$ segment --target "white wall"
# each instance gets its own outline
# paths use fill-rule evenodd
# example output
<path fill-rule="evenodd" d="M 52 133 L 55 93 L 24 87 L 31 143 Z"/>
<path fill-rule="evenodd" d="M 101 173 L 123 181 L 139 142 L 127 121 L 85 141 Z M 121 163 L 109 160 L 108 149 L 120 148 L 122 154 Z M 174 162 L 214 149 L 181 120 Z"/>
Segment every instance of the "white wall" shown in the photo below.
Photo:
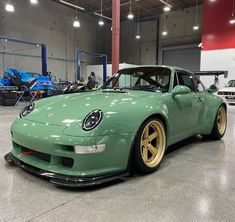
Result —
<path fill-rule="evenodd" d="M 228 71 L 228 78 L 224 79 L 222 75 L 219 78 L 220 87 L 224 87 L 224 86 L 229 80 L 234 79 L 235 81 L 235 49 L 224 49 L 222 50 L 217 50 L 201 51 L 201 71 L 220 71 L 220 70 L 224 71 Z M 201 78 L 204 84 L 208 87 L 214 82 L 214 77 L 203 77 Z"/>

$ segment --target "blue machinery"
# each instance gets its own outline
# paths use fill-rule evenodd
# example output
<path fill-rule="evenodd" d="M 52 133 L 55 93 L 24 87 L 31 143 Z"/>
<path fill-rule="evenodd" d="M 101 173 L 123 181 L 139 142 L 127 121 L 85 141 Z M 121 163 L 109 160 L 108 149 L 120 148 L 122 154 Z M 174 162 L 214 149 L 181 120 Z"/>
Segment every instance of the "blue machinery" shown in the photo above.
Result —
<path fill-rule="evenodd" d="M 33 45 L 37 47 L 41 47 L 41 57 L 42 71 L 42 75 L 48 76 L 46 75 L 48 75 L 47 68 L 47 49 L 45 44 L 38 43 L 34 42 L 21 40 L 17 39 L 4 36 L 0 36 L 0 40 L 4 40 L 6 42 L 12 42 L 24 44 L 29 45 Z"/>
<path fill-rule="evenodd" d="M 77 80 L 80 80 L 81 76 L 81 56 L 84 55 L 90 56 L 93 57 L 97 57 L 101 59 L 102 60 L 103 70 L 103 83 L 106 82 L 107 74 L 107 56 L 104 54 L 99 54 L 83 51 L 79 50 L 77 53 Z"/>

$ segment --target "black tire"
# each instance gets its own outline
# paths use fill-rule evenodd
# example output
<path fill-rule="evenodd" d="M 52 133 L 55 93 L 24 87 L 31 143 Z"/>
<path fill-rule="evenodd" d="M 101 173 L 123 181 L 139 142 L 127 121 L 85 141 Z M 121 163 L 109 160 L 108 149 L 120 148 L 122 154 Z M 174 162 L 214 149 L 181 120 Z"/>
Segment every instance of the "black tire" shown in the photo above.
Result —
<path fill-rule="evenodd" d="M 225 106 L 223 105 L 221 105 L 217 111 L 216 117 L 215 118 L 213 127 L 212 132 L 208 135 L 202 135 L 205 139 L 216 140 L 217 140 L 221 139 L 224 135 L 226 131 L 227 123 L 227 111 Z M 224 113 L 225 111 L 225 117 L 220 117 L 225 119 L 222 120 L 223 123 L 220 124 L 224 124 L 223 125 L 222 129 L 219 129 L 218 120 L 218 119 L 221 111 L 222 109 Z"/>
<path fill-rule="evenodd" d="M 3 99 L 4 98 L 0 97 L 0 105 L 4 104 L 3 103 Z"/>
<path fill-rule="evenodd" d="M 7 93 L 3 93 L 2 95 L 3 99 L 16 99 L 17 98 L 17 94 L 16 93 L 8 92 Z"/>
<path fill-rule="evenodd" d="M 138 131 L 134 147 L 133 160 L 133 164 L 136 172 L 143 173 L 145 174 L 154 172 L 160 165 L 165 153 L 167 145 L 166 144 L 166 131 L 164 125 L 160 119 L 156 118 L 150 118 L 145 121 L 141 126 Z M 155 133 L 158 135 L 157 137 L 151 140 L 151 139 Z M 153 149 L 156 154 L 153 154 Z M 158 143 L 158 149 L 157 147 L 156 149 L 157 145 Z"/>
<path fill-rule="evenodd" d="M 3 101 L 2 105 L 5 106 L 14 106 L 16 104 L 17 100 L 18 99 L 3 99 Z"/>

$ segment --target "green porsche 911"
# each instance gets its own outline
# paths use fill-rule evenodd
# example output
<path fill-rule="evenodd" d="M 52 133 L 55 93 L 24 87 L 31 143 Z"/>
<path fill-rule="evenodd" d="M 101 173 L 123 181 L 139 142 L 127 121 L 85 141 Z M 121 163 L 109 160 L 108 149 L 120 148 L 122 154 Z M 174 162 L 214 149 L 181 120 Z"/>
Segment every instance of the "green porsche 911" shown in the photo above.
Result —
<path fill-rule="evenodd" d="M 198 78 L 189 71 L 174 67 L 162 66 L 143 66 L 120 70 L 101 87 L 96 91 L 51 97 L 31 104 L 24 108 L 11 127 L 13 150 L 5 156 L 5 160 L 9 163 L 20 167 L 27 171 L 49 179 L 53 183 L 63 186 L 79 187 L 95 185 L 128 175 L 133 168 L 137 171 L 143 173 L 149 173 L 154 171 L 159 167 L 168 146 L 194 135 L 198 134 L 211 139 L 221 139 L 225 133 L 227 124 L 227 110 L 225 102 L 220 98 L 208 92 Z"/>

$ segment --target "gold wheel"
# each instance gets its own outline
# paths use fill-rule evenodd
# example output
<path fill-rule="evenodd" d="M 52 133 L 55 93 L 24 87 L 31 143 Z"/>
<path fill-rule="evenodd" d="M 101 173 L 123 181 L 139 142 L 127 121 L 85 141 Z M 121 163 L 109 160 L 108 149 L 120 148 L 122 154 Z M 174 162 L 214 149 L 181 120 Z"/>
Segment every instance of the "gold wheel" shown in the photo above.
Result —
<path fill-rule="evenodd" d="M 227 120 L 226 111 L 224 107 L 223 106 L 218 110 L 217 119 L 217 127 L 220 134 L 223 135 L 226 129 Z"/>
<path fill-rule="evenodd" d="M 145 127 L 142 133 L 141 138 L 140 146 L 141 156 L 143 161 L 146 166 L 152 168 L 158 165 L 161 161 L 163 157 L 165 150 L 166 144 L 166 140 L 165 131 L 163 126 L 160 121 L 155 120 L 151 120 Z"/>

